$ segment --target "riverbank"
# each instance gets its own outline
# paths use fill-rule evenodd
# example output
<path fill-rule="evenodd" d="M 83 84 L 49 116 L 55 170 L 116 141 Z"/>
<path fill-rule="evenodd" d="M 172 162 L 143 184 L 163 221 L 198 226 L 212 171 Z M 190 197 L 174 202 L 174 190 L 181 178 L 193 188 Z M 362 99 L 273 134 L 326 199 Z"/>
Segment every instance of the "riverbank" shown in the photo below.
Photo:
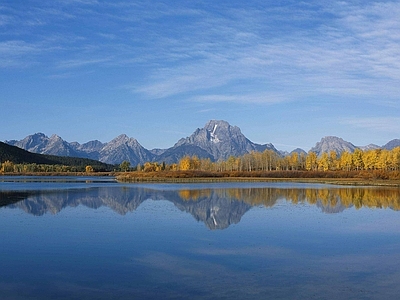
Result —
<path fill-rule="evenodd" d="M 250 178 L 246 177 L 226 178 L 163 178 L 159 177 L 155 178 L 130 178 L 128 179 L 122 176 L 118 176 L 117 179 L 118 182 L 129 183 L 140 183 L 138 182 L 147 183 L 204 183 L 227 182 L 291 182 L 304 183 L 327 184 L 337 185 L 358 186 L 383 186 L 400 187 L 400 182 L 391 180 L 365 180 L 361 179 L 357 180 L 351 179 L 331 179 L 311 178 L 307 179 L 295 178 Z"/>
<path fill-rule="evenodd" d="M 134 172 L 120 173 L 116 175 L 117 181 L 127 183 L 143 182 L 156 183 L 201 183 L 224 182 L 287 182 L 310 183 L 357 186 L 385 186 L 400 187 L 400 179 L 392 179 L 387 173 L 384 177 L 381 173 L 378 177 L 377 173 L 369 172 L 368 173 L 362 172 L 308 172 L 243 172 L 239 173 L 188 171 L 175 171 L 173 172 Z"/>

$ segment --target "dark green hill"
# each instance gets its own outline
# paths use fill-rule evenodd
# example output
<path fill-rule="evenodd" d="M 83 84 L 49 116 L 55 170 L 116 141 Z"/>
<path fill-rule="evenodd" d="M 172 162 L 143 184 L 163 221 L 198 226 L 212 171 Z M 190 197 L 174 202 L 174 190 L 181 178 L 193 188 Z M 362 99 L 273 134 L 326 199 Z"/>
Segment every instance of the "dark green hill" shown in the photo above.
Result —
<path fill-rule="evenodd" d="M 97 171 L 112 171 L 114 167 L 113 165 L 106 164 L 95 160 L 83 158 L 57 156 L 32 153 L 17 147 L 13 146 L 0 142 L 0 163 L 7 161 L 7 160 L 12 162 L 15 164 L 22 164 L 26 163 L 29 164 L 34 163 L 38 164 L 55 165 L 74 166 L 78 167 L 82 167 L 90 165 Z"/>

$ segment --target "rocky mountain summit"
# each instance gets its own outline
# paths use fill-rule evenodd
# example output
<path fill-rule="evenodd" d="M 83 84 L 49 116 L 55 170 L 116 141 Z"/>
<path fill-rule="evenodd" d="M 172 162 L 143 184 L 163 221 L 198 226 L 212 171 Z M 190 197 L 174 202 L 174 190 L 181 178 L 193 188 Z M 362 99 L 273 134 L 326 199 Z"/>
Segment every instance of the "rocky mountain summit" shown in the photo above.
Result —
<path fill-rule="evenodd" d="M 210 158 L 213 160 L 224 160 L 231 156 L 240 156 L 253 151 L 264 151 L 266 148 L 278 152 L 278 150 L 271 144 L 260 145 L 252 142 L 243 135 L 240 129 L 236 126 L 231 126 L 228 122 L 224 121 L 210 120 L 202 129 L 198 128 L 191 136 L 181 139 L 171 148 L 167 154 L 170 152 L 187 153 L 189 148 L 196 155 L 201 158 Z M 167 156 L 165 152 L 163 156 Z"/>
<path fill-rule="evenodd" d="M 351 143 L 343 140 L 343 139 L 338 137 L 332 136 L 328 136 L 323 138 L 322 138 L 320 142 L 316 143 L 316 145 L 309 151 L 315 152 L 319 157 L 322 153 L 326 152 L 329 153 L 330 151 L 334 151 L 338 154 L 339 154 L 345 151 L 352 153 L 357 147 Z"/>
<path fill-rule="evenodd" d="M 138 163 L 142 163 L 153 160 L 153 156 L 150 151 L 141 146 L 139 142 L 133 138 L 129 138 L 127 135 L 123 134 L 104 145 L 102 149 L 99 152 L 99 160 L 110 164 L 114 164 L 119 163 L 123 161 L 129 161 L 133 165 L 137 165 Z"/>

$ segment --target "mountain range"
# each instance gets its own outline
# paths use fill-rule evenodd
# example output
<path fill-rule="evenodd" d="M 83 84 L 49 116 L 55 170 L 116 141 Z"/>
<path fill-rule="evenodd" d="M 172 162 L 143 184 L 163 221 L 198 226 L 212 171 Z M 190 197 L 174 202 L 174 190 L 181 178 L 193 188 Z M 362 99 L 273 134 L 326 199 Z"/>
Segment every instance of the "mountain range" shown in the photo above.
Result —
<path fill-rule="evenodd" d="M 135 139 L 122 134 L 106 144 L 96 140 L 81 144 L 74 142 L 69 143 L 54 133 L 49 137 L 42 133 L 30 135 L 21 140 L 15 140 L 5 141 L 5 143 L 21 148 L 34 153 L 62 156 L 69 156 L 93 159 L 109 164 L 119 164 L 123 161 L 128 161 L 133 165 L 142 164 L 149 161 L 172 163 L 176 162 L 185 155 L 193 156 L 193 155 L 213 161 L 224 160 L 231 156 L 240 156 L 255 151 L 271 150 L 283 156 L 291 153 L 276 150 L 273 144 L 260 144 L 254 143 L 244 136 L 239 128 L 221 120 L 211 120 L 202 128 L 198 128 L 188 137 L 180 139 L 175 145 L 167 149 L 155 149 L 149 150 L 145 148 Z M 323 138 L 310 150 L 320 155 L 324 152 L 334 151 L 339 154 L 344 151 L 352 152 L 357 148 L 364 150 L 381 148 L 390 150 L 400 145 L 400 139 L 395 139 L 380 147 L 372 144 L 365 146 L 356 146 L 338 137 L 328 136 Z M 297 148 L 291 152 L 305 153 L 305 150 Z"/>

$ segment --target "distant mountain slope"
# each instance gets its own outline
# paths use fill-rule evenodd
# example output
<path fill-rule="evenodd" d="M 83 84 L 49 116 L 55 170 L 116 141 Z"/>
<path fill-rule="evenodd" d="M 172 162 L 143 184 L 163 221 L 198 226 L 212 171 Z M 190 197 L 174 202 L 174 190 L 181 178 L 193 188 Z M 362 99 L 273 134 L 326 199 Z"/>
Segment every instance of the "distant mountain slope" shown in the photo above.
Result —
<path fill-rule="evenodd" d="M 316 143 L 316 145 L 309 151 L 315 152 L 319 157 L 323 152 L 329 153 L 330 151 L 334 151 L 338 154 L 340 154 L 345 151 L 352 153 L 357 147 L 352 144 L 352 143 L 345 141 L 341 138 L 333 136 L 329 136 L 322 138 L 320 142 Z"/>
<path fill-rule="evenodd" d="M 16 141 L 14 140 L 10 141 L 6 141 L 6 143 L 26 150 L 34 153 L 45 154 L 60 156 L 87 157 L 84 153 L 79 152 L 75 150 L 73 146 L 67 142 L 57 135 L 53 134 L 50 138 L 42 133 L 37 133 L 26 137 L 20 141 Z"/>
<path fill-rule="evenodd" d="M 151 152 L 140 145 L 136 139 L 130 138 L 124 134 L 122 134 L 108 143 L 101 149 L 99 153 L 99 157 L 100 161 L 107 163 L 120 163 L 124 161 L 129 161 L 133 167 L 137 165 L 137 164 L 152 160 L 154 156 Z"/>
<path fill-rule="evenodd" d="M 100 156 L 100 152 L 101 150 L 106 144 L 103 143 L 97 140 L 93 140 L 85 143 L 84 144 L 80 144 L 76 142 L 70 144 L 76 152 L 82 155 L 82 157 L 87 157 L 92 159 L 99 160 Z"/>
<path fill-rule="evenodd" d="M 387 150 L 391 150 L 397 147 L 400 147 L 400 139 L 394 139 L 390 141 L 386 144 L 382 146 L 382 148 Z"/>
<path fill-rule="evenodd" d="M 300 148 L 298 148 L 294 149 L 294 150 L 290 152 L 290 155 L 294 154 L 292 153 L 296 153 L 300 155 L 302 154 L 305 155 L 308 153 L 306 151 Z"/>
<path fill-rule="evenodd" d="M 102 171 L 112 170 L 112 166 L 98 161 L 89 159 L 73 157 L 63 157 L 57 156 L 32 153 L 15 146 L 12 146 L 2 142 L 0 142 L 0 162 L 4 162 L 8 160 L 16 164 L 23 163 L 32 163 L 41 164 L 56 165 L 77 166 L 83 166 L 91 165 L 95 170 Z"/>
<path fill-rule="evenodd" d="M 363 151 L 365 151 L 378 149 L 382 148 L 380 146 L 373 144 L 369 144 L 365 146 L 360 146 L 359 148 Z"/>
<path fill-rule="evenodd" d="M 172 147 L 163 152 L 161 155 L 155 157 L 155 161 L 168 163 L 169 164 L 178 162 L 182 157 L 187 156 L 196 156 L 199 158 L 204 159 L 208 159 L 208 158 L 213 161 L 214 157 L 209 153 L 205 150 L 195 145 L 185 144 L 176 147 Z"/>

